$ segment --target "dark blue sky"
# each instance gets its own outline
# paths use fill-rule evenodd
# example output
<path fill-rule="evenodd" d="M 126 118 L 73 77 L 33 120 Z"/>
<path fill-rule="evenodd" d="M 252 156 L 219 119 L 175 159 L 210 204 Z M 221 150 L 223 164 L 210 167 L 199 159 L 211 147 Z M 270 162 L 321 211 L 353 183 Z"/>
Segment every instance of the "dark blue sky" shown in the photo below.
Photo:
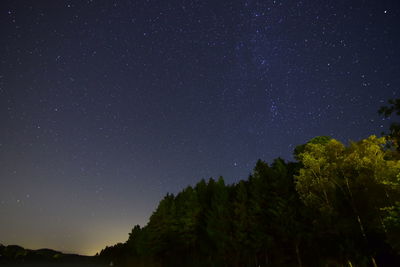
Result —
<path fill-rule="evenodd" d="M 126 240 L 128 232 L 136 224 L 144 225 L 160 199 L 168 192 L 175 193 L 203 178 L 222 176 L 230 183 L 247 178 L 258 158 L 270 161 L 278 156 L 291 160 L 294 147 L 318 135 L 329 135 L 344 142 L 360 139 L 387 129 L 387 123 L 378 116 L 377 109 L 390 98 L 400 97 L 400 5 L 397 0 L 389 1 L 193 1 L 13 1 L 0 2 L 0 243 L 21 245 L 32 248 L 48 247 L 92 255 L 106 245 Z"/>

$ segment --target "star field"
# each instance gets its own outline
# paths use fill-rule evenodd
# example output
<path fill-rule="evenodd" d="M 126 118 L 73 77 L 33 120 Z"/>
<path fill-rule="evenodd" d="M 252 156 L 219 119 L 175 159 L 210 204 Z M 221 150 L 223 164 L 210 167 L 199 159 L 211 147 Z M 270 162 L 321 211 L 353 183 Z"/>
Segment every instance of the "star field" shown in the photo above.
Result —
<path fill-rule="evenodd" d="M 21 245 L 31 248 L 49 247 L 63 251 L 93 254 L 105 246 L 127 240 L 127 234 L 135 224 L 145 224 L 160 199 L 168 192 L 174 193 L 204 178 L 223 176 L 229 184 L 246 178 L 259 158 L 269 161 L 279 156 L 291 161 L 294 147 L 318 135 L 329 135 L 342 141 L 357 140 L 386 130 L 389 124 L 377 114 L 378 108 L 391 98 L 399 97 L 400 75 L 400 4 L 396 1 L 193 1 L 43 1 L 2 1 L 0 7 L 0 243 Z"/>

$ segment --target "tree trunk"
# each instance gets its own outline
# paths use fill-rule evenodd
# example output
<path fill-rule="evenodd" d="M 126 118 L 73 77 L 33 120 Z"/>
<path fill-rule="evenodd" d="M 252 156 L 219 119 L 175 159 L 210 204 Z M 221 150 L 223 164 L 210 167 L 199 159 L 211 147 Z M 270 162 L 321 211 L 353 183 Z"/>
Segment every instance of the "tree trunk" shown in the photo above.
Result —
<path fill-rule="evenodd" d="M 359 224 L 360 230 L 364 238 L 366 239 L 366 235 L 364 229 L 363 224 L 356 208 L 354 202 L 353 197 L 349 184 L 348 178 L 345 178 L 348 191 L 350 198 L 351 205 L 354 212 L 356 216 L 358 224 Z"/>
<path fill-rule="evenodd" d="M 321 185 L 321 189 L 324 195 L 325 200 L 328 206 L 330 207 L 330 203 L 329 200 L 328 195 L 324 187 L 322 186 Z M 319 184 L 321 184 L 321 177 L 320 179 L 319 175 L 317 175 L 313 169 L 311 169 L 312 173 L 313 173 L 315 178 L 319 181 Z"/>
<path fill-rule="evenodd" d="M 295 246 L 296 254 L 298 265 L 300 267 L 302 267 L 302 263 L 299 250 L 299 242 L 296 242 Z"/>
<path fill-rule="evenodd" d="M 374 257 L 372 256 L 371 255 L 371 259 L 374 267 L 378 267 L 377 263 L 376 262 Z"/>
<path fill-rule="evenodd" d="M 350 260 L 346 261 L 348 262 L 349 267 L 353 267 L 353 266 Z"/>
<path fill-rule="evenodd" d="M 350 196 L 351 204 L 353 210 L 357 218 L 358 223 L 362 234 L 368 247 L 368 240 L 365 232 L 364 227 L 358 212 L 356 207 L 355 206 L 352 193 L 350 188 L 348 179 L 346 176 L 346 183 L 348 191 Z M 378 267 L 378 266 L 373 256 L 371 256 L 371 260 L 374 267 Z"/>

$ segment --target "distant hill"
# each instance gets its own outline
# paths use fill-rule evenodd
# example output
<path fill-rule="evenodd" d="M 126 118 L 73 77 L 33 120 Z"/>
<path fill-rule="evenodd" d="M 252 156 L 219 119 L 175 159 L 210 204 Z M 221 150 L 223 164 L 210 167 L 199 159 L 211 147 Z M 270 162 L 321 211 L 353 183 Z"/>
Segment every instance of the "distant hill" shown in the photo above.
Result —
<path fill-rule="evenodd" d="M 66 254 L 59 251 L 54 250 L 46 248 L 35 250 L 30 249 L 26 249 L 20 246 L 16 245 L 11 245 L 5 246 L 0 244 L 0 265 L 3 265 L 5 263 L 25 263 L 29 262 L 42 263 L 95 263 L 99 262 L 98 257 L 88 256 L 84 256 L 76 254 Z"/>

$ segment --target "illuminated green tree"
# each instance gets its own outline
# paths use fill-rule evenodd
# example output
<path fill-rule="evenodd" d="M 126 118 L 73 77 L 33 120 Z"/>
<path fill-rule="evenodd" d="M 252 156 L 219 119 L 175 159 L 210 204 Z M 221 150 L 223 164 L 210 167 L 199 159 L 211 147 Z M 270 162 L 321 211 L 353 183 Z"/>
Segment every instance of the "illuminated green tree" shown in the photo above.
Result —
<path fill-rule="evenodd" d="M 335 223 L 336 234 L 351 233 L 350 229 L 357 229 L 365 244 L 367 253 L 371 253 L 370 249 L 373 244 L 368 244 L 369 236 L 374 236 L 385 230 L 384 223 L 382 219 L 382 208 L 391 207 L 398 196 L 399 188 L 400 161 L 391 158 L 388 151 L 384 149 L 386 139 L 373 136 L 359 142 L 353 142 L 347 147 L 338 141 L 333 139 L 324 144 L 317 144 L 311 143 L 307 144 L 303 152 L 298 155 L 303 166 L 296 178 L 296 189 L 304 203 L 315 210 L 329 223 Z M 362 246 L 359 244 L 348 244 L 342 246 Z M 373 256 L 371 262 L 375 262 Z"/>

